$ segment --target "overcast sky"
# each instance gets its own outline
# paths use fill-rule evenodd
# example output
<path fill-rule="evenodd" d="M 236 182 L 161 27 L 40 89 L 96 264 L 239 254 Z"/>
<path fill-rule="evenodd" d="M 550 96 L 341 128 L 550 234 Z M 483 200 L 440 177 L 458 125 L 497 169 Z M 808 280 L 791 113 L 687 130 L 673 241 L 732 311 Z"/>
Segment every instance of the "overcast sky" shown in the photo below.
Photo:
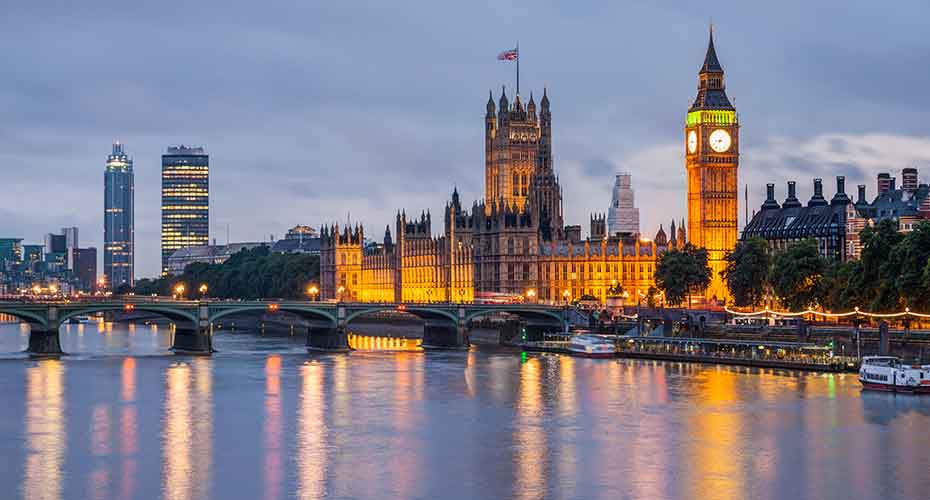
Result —
<path fill-rule="evenodd" d="M 513 63 L 496 61 L 496 54 L 521 42 L 521 93 L 549 91 L 552 106 L 555 166 L 564 190 L 567 222 L 586 226 L 589 212 L 606 210 L 615 171 L 631 171 L 644 234 L 650 235 L 672 218 L 686 217 L 682 128 L 706 48 L 709 20 L 716 25 L 717 51 L 727 75 L 727 90 L 742 117 L 740 183 L 750 185 L 750 210 L 762 203 L 765 182 L 776 182 L 778 199 L 785 198 L 784 181 L 797 179 L 802 200 L 810 196 L 812 177 L 824 177 L 828 197 L 834 193 L 834 175 L 846 175 L 849 193 L 861 182 L 874 194 L 876 173 L 917 165 L 923 181 L 930 177 L 930 133 L 925 121 L 930 95 L 930 38 L 926 36 L 930 5 L 924 1 L 862 1 L 696 2 L 541 1 L 509 4 L 499 1 L 296 1 L 96 2 L 40 1 L 6 3 L 0 22 L 0 161 L 1 169 L 0 236 L 40 242 L 43 234 L 69 225 L 81 228 L 81 245 L 102 248 L 103 166 L 115 138 L 135 159 L 137 275 L 150 277 L 159 271 L 160 155 L 168 144 L 203 144 L 211 156 L 211 236 L 225 242 L 227 224 L 233 241 L 266 240 L 294 225 L 359 220 L 378 239 L 398 208 L 417 213 L 427 208 L 437 215 L 455 184 L 467 201 L 483 196 L 483 114 L 489 88 L 499 97 L 501 84 L 513 88 Z"/>

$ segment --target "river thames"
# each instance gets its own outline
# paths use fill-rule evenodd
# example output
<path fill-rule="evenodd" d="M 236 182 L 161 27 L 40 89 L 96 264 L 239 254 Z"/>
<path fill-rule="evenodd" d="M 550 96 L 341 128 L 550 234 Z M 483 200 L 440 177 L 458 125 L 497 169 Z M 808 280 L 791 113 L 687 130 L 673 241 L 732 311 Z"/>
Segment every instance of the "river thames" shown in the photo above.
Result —
<path fill-rule="evenodd" d="M 926 498 L 930 486 L 930 397 L 861 392 L 855 375 L 809 373 L 632 360 L 593 360 L 521 353 L 483 346 L 466 353 L 426 353 L 415 351 L 415 342 L 365 337 L 350 340 L 359 350 L 347 355 L 307 355 L 302 337 L 269 336 L 223 331 L 215 336 L 216 355 L 207 358 L 170 355 L 170 334 L 164 326 L 96 324 L 63 326 L 61 347 L 71 354 L 58 360 L 30 360 L 20 353 L 29 337 L 25 326 L 0 324 L 0 391 L 1 469 L 4 498 L 52 499 L 207 498 L 702 498 Z"/>

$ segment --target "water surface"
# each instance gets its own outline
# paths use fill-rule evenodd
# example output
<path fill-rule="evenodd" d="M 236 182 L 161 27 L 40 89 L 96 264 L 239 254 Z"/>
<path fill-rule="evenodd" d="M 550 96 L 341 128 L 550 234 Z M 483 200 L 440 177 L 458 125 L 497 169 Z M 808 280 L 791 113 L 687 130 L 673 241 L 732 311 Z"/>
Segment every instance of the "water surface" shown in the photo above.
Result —
<path fill-rule="evenodd" d="M 26 346 L 27 329 L 18 325 L 0 325 L 0 410 L 0 483 L 8 488 L 4 498 L 168 498 L 626 498 L 926 498 L 930 485 L 930 398 L 861 392 L 853 375 L 808 373 L 631 360 L 590 360 L 480 348 L 468 353 L 421 353 L 412 342 L 365 337 L 352 338 L 359 350 L 349 355 L 307 355 L 300 337 L 275 337 L 223 331 L 214 338 L 218 353 L 211 357 L 170 356 L 170 333 L 163 327 L 107 324 L 63 326 L 61 347 L 71 354 L 59 360 L 31 360 L 17 353 Z"/>

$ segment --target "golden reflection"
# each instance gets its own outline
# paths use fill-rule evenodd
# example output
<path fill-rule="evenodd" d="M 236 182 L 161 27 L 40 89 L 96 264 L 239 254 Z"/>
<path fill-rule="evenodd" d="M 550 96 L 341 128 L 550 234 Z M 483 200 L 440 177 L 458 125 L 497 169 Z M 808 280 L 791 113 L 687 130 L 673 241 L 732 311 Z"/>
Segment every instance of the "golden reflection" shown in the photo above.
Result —
<path fill-rule="evenodd" d="M 135 455 L 138 449 L 137 430 L 137 416 L 135 404 L 135 358 L 128 357 L 123 360 L 121 370 L 121 380 L 123 405 L 120 417 L 120 442 L 121 468 L 119 494 L 120 499 L 129 499 L 134 496 L 135 478 L 137 468 Z"/>
<path fill-rule="evenodd" d="M 193 368 L 185 363 L 178 363 L 167 369 L 163 440 L 163 463 L 162 486 L 164 498 L 172 500 L 207 498 L 212 460 L 212 406 L 211 367 L 209 359 L 193 359 Z"/>
<path fill-rule="evenodd" d="M 718 366 L 713 368 L 707 368 L 698 374 L 695 386 L 696 392 L 694 400 L 696 404 L 687 431 L 691 434 L 686 441 L 690 448 L 687 455 L 695 466 L 687 469 L 680 487 L 683 491 L 694 491 L 696 498 L 739 499 L 744 497 L 742 460 L 746 458 L 740 450 L 744 445 L 742 413 L 731 407 L 737 400 L 736 387 L 737 379 L 746 376 L 733 370 Z"/>
<path fill-rule="evenodd" d="M 347 336 L 349 345 L 354 349 L 362 351 L 370 351 L 374 350 L 383 351 L 419 351 L 420 339 L 411 339 L 390 337 L 359 335 L 349 333 Z"/>
<path fill-rule="evenodd" d="M 325 494 L 325 483 L 327 464 L 326 447 L 327 449 L 326 400 L 324 394 L 324 365 L 320 363 L 307 363 L 301 366 L 301 399 L 298 411 L 298 448 L 297 463 L 298 473 L 297 496 L 301 499 L 314 499 L 323 498 Z"/>
<path fill-rule="evenodd" d="M 424 469 L 421 452 L 413 447 L 420 441 L 409 438 L 426 424 L 426 419 L 424 414 L 415 410 L 424 396 L 424 356 L 405 352 L 396 354 L 395 379 L 390 385 L 391 391 L 390 401 L 393 431 L 390 437 L 391 448 L 406 451 L 391 455 L 393 473 L 391 478 L 393 483 L 392 496 L 399 498 L 412 498 L 422 483 L 421 473 Z"/>
<path fill-rule="evenodd" d="M 136 384 L 135 377 L 135 359 L 131 357 L 127 357 L 122 361 L 121 372 L 122 398 L 123 402 L 130 402 L 134 401 L 135 397 Z"/>
<path fill-rule="evenodd" d="M 514 498 L 540 498 L 544 496 L 547 476 L 545 468 L 547 437 L 542 425 L 543 413 L 542 395 L 541 391 L 542 379 L 540 359 L 531 358 L 520 365 L 520 372 L 514 440 L 514 453 L 516 472 Z"/>
<path fill-rule="evenodd" d="M 64 393 L 64 366 L 60 360 L 43 360 L 27 369 L 26 392 L 26 454 L 23 487 L 23 497 L 27 499 L 58 499 L 62 497 L 62 469 L 66 447 Z"/>
<path fill-rule="evenodd" d="M 168 500 L 180 500 L 190 498 L 191 462 L 191 451 L 189 438 L 191 417 L 190 390 L 190 367 L 185 364 L 178 364 L 169 368 L 166 374 L 167 382 L 163 439 L 163 488 L 164 498 Z"/>
<path fill-rule="evenodd" d="M 265 369 L 266 382 L 265 387 L 265 412 L 264 445 L 265 452 L 264 463 L 264 498 L 269 499 L 275 499 L 280 497 L 283 467 L 282 466 L 282 440 L 281 397 L 280 393 L 281 385 L 281 356 L 273 355 L 266 358 Z"/>

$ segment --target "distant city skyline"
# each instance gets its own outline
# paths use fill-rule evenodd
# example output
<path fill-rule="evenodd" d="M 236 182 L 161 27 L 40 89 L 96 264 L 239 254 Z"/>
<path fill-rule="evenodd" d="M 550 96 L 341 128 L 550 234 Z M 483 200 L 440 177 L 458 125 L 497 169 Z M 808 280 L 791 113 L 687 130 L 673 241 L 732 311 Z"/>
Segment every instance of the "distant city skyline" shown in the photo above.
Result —
<path fill-rule="evenodd" d="M 455 184 L 465 199 L 481 198 L 482 140 L 474 109 L 503 84 L 513 88 L 512 65 L 495 57 L 520 39 L 522 88 L 547 88 L 553 100 L 555 161 L 566 200 L 565 221 L 582 222 L 608 204 L 615 171 L 633 173 L 644 234 L 685 213 L 681 129 L 709 20 L 705 5 L 668 6 L 587 2 L 564 6 L 442 5 L 417 1 L 387 8 L 346 5 L 254 6 L 244 3 L 206 1 L 193 6 L 170 2 L 157 5 L 123 5 L 119 8 L 13 4 L 1 22 L 8 63 L 19 68 L 18 77 L 0 82 L 0 103 L 7 116 L 0 128 L 0 150 L 10 168 L 5 179 L 10 195 L 0 210 L 1 234 L 37 244 L 50 227 L 79 226 L 86 245 L 103 248 L 99 153 L 115 138 L 132 145 L 136 182 L 137 277 L 154 276 L 160 271 L 160 156 L 165 146 L 189 141 L 207 146 L 218 166 L 211 178 L 212 233 L 224 241 L 228 224 L 233 242 L 264 240 L 295 225 L 345 221 L 347 214 L 373 228 L 386 225 L 396 207 L 429 207 L 437 214 Z M 784 199 L 783 180 L 796 180 L 801 200 L 810 197 L 811 178 L 846 175 L 848 185 L 873 184 L 876 173 L 916 166 L 926 173 L 930 157 L 930 142 L 921 113 L 930 103 L 926 90 L 930 76 L 915 71 L 930 53 L 921 23 L 930 6 L 908 1 L 892 10 L 835 2 L 821 6 L 837 16 L 827 25 L 798 0 L 763 6 L 723 1 L 714 14 L 719 51 L 742 119 L 739 191 L 749 184 L 749 215 L 765 199 L 765 183 L 776 182 L 776 198 Z M 343 18 L 380 43 L 345 36 Z M 209 37 L 185 37 L 209 17 Z M 746 208 L 739 197 L 740 226 Z"/>

